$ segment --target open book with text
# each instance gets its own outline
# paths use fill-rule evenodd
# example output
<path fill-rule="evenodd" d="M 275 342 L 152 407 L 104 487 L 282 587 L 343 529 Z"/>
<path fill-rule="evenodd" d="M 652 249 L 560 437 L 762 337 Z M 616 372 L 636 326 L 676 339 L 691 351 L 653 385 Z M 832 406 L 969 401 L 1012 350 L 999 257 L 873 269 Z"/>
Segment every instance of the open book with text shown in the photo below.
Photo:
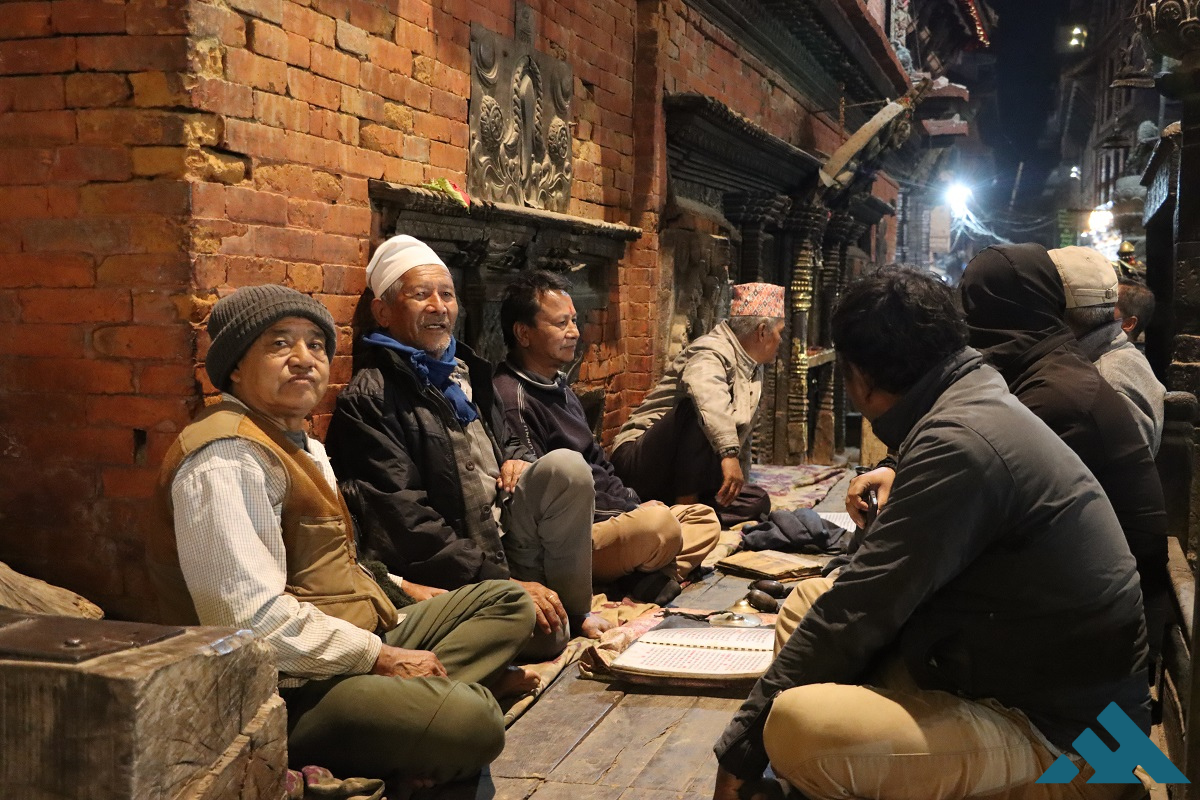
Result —
<path fill-rule="evenodd" d="M 774 628 L 737 628 L 709 627 L 658 629 L 647 632 L 612 662 L 609 669 L 617 675 L 632 681 L 648 678 L 657 683 L 668 682 L 662 679 L 680 678 L 689 681 L 723 683 L 755 680 L 764 673 L 773 659 Z"/>

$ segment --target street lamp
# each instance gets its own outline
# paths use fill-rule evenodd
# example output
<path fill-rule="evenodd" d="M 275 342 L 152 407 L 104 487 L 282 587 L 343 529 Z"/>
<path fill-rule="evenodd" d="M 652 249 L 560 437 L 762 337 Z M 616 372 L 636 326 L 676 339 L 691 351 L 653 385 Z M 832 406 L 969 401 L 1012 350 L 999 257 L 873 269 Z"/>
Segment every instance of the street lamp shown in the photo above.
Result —
<path fill-rule="evenodd" d="M 964 184 L 956 182 L 950 185 L 945 192 L 945 199 L 953 217 L 958 218 L 966 217 L 969 213 L 967 203 L 972 197 L 972 190 Z"/>

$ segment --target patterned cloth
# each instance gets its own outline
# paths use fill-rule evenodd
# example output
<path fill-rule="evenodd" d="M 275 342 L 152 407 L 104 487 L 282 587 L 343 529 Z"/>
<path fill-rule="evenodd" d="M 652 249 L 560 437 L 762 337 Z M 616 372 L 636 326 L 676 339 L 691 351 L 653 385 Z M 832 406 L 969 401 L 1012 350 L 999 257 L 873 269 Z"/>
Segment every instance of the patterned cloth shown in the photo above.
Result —
<path fill-rule="evenodd" d="M 793 510 L 813 507 L 824 498 L 845 473 L 845 467 L 810 465 L 784 466 L 753 464 L 750 469 L 749 482 L 761 487 L 771 495 L 772 510 Z"/>
<path fill-rule="evenodd" d="M 281 686 L 298 686 L 301 678 L 315 679 L 370 672 L 382 646 L 378 636 L 327 614 L 285 593 L 287 564 L 279 513 L 287 486 L 287 472 L 264 447 L 240 438 L 216 441 L 192 454 L 181 465 L 172 484 L 172 500 L 180 565 L 201 624 L 250 629 L 272 648 L 278 670 L 295 677 L 281 680 Z M 337 485 L 322 443 L 306 437 L 306 450 L 331 485 Z M 222 399 L 237 402 L 230 394 Z"/>
<path fill-rule="evenodd" d="M 731 316 L 756 316 L 782 318 L 784 314 L 784 287 L 767 283 L 748 283 L 732 286 Z"/>

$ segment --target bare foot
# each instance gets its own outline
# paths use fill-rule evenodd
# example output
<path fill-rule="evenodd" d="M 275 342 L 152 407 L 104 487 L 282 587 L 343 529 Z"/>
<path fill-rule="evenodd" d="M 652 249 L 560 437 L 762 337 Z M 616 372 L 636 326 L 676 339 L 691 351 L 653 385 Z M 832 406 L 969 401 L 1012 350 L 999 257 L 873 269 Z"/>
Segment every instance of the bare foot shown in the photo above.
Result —
<path fill-rule="evenodd" d="M 539 685 L 540 679 L 534 671 L 528 668 L 510 665 L 492 683 L 490 688 L 494 696 L 499 699 L 523 696 L 535 690 Z"/>
<path fill-rule="evenodd" d="M 587 638 L 598 639 L 606 631 L 611 629 L 616 626 L 610 621 L 597 614 L 588 614 L 584 619 L 580 627 L 580 633 Z"/>

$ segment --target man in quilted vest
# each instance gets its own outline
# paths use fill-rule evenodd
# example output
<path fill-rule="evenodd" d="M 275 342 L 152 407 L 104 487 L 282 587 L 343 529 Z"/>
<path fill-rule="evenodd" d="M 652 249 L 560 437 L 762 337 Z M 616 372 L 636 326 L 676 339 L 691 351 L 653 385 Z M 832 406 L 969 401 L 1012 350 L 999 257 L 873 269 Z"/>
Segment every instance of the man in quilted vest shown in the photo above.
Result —
<path fill-rule="evenodd" d="M 151 570 L 159 587 L 164 622 L 248 628 L 272 648 L 280 674 L 280 690 L 288 708 L 289 761 L 293 767 L 317 763 L 340 775 L 384 778 L 414 787 L 471 776 L 501 752 L 504 740 L 503 717 L 491 691 L 524 689 L 526 674 L 508 669 L 512 658 L 531 635 L 535 611 L 527 593 L 511 581 L 486 581 L 449 592 L 413 585 L 381 571 L 379 576 L 409 597 L 428 598 L 397 610 L 382 587 L 358 561 L 352 523 L 322 444 L 305 433 L 305 419 L 325 394 L 337 338 L 332 317 L 318 301 L 282 285 L 242 288 L 214 305 L 207 327 L 212 341 L 205 369 L 223 395 L 184 430 L 165 458 L 159 486 L 160 530 L 150 543 Z"/>

